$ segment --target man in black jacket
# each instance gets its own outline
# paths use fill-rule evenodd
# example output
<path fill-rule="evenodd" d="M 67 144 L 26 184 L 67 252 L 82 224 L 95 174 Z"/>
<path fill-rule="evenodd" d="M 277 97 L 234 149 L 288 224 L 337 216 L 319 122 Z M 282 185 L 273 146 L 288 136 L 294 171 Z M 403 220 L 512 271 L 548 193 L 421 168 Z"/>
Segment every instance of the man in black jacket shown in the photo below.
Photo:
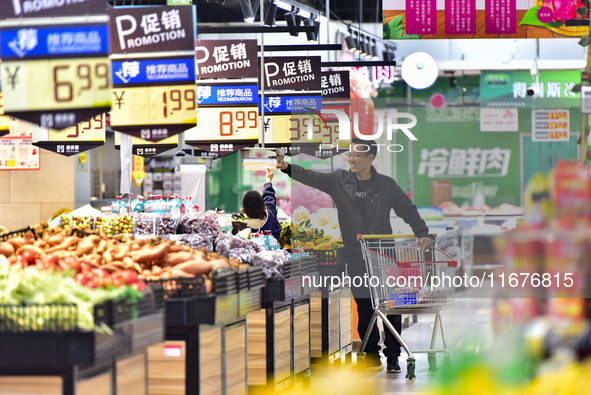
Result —
<path fill-rule="evenodd" d="M 348 155 L 350 171 L 340 170 L 329 173 L 319 173 L 283 162 L 280 167 L 286 173 L 295 180 L 323 191 L 331 196 L 338 211 L 338 219 L 345 250 L 348 274 L 352 278 L 356 276 L 363 277 L 367 272 L 357 234 L 392 234 L 390 219 L 391 209 L 410 226 L 418 239 L 418 248 L 427 249 L 432 245 L 432 239 L 428 237 L 428 227 L 420 216 L 416 207 L 394 179 L 378 173 L 372 165 L 377 153 L 377 146 L 375 142 L 353 138 Z M 369 289 L 352 287 L 358 311 L 358 332 L 362 340 L 367 330 L 373 311 Z M 389 331 L 385 329 L 385 346 L 384 353 L 387 358 L 387 372 L 401 372 L 398 360 L 400 353 L 400 344 Z M 373 326 L 366 350 L 366 368 L 372 370 L 382 370 L 382 365 L 379 355 L 379 335 L 377 326 Z M 400 334 L 402 328 L 400 315 L 389 315 L 389 320 Z"/>

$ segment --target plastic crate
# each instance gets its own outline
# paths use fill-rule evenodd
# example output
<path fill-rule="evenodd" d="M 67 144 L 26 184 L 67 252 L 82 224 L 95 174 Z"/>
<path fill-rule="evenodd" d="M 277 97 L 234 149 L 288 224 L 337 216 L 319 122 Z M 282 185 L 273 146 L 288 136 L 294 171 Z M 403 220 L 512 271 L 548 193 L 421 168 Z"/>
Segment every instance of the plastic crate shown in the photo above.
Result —
<path fill-rule="evenodd" d="M 78 310 L 76 305 L 72 304 L 2 304 L 0 307 L 0 332 L 71 332 L 79 330 L 78 323 Z"/>
<path fill-rule="evenodd" d="M 262 269 L 262 267 L 258 266 L 253 266 L 248 269 L 248 277 L 249 289 L 261 288 L 265 286 L 266 281 L 266 277 Z"/>
<path fill-rule="evenodd" d="M 213 274 L 213 290 L 216 295 L 226 295 L 233 294 L 238 292 L 238 276 L 237 271 L 227 268 L 217 270 Z"/>
<path fill-rule="evenodd" d="M 176 278 L 147 281 L 147 284 L 151 287 L 162 287 L 163 297 L 165 300 L 188 298 L 198 296 L 205 296 L 206 292 L 205 281 L 205 277 L 201 276 L 197 276 L 190 278 Z"/>

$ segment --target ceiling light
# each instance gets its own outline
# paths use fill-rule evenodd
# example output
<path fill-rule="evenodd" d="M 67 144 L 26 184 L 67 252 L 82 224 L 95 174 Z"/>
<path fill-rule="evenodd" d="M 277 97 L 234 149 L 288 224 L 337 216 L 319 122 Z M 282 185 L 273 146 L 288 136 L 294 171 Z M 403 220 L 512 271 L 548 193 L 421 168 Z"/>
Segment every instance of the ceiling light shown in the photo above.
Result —
<path fill-rule="evenodd" d="M 277 6 L 274 2 L 269 2 L 265 10 L 264 11 L 265 14 L 264 19 L 264 24 L 268 26 L 274 26 L 276 25 L 275 20 L 277 10 Z"/>
<path fill-rule="evenodd" d="M 349 51 L 350 52 L 354 53 L 356 51 L 357 47 L 357 45 L 352 35 L 350 35 L 345 38 L 345 41 Z"/>
<path fill-rule="evenodd" d="M 252 7 L 250 3 L 250 0 L 240 0 L 240 4 L 245 22 L 249 23 L 253 23 L 255 18 L 254 19 L 254 15 Z"/>
<path fill-rule="evenodd" d="M 312 32 L 308 32 L 306 33 L 308 41 L 316 41 L 318 38 L 319 23 L 318 23 L 313 19 L 303 19 L 303 22 L 304 26 L 314 26 L 316 27 L 316 31 Z"/>
<path fill-rule="evenodd" d="M 372 60 L 376 60 L 375 61 L 379 60 L 378 52 L 377 48 L 377 44 L 375 39 L 372 39 L 371 50 Z"/>

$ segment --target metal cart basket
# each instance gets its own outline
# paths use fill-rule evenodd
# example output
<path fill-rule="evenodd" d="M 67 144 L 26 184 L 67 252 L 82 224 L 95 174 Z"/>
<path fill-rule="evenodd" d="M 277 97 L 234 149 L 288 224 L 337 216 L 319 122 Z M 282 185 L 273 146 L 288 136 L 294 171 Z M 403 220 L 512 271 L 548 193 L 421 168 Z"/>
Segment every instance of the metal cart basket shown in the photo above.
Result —
<path fill-rule="evenodd" d="M 402 237 L 394 235 L 358 235 L 370 282 L 370 293 L 374 312 L 360 348 L 358 359 L 363 360 L 367 343 L 372 329 L 379 317 L 384 325 L 384 330 L 388 330 L 393 334 L 407 354 L 407 379 L 415 379 L 415 357 L 409 347 L 387 318 L 388 315 L 409 314 L 435 314 L 435 319 L 429 350 L 414 350 L 414 353 L 428 353 L 429 367 L 431 371 L 436 370 L 436 353 L 445 353 L 444 362 L 449 363 L 449 357 L 447 344 L 440 312 L 442 307 L 452 301 L 454 288 L 451 281 L 442 281 L 445 277 L 452 278 L 457 262 L 446 253 L 434 247 L 427 250 L 419 250 L 416 238 Z M 441 331 L 443 349 L 434 349 L 438 329 Z"/>

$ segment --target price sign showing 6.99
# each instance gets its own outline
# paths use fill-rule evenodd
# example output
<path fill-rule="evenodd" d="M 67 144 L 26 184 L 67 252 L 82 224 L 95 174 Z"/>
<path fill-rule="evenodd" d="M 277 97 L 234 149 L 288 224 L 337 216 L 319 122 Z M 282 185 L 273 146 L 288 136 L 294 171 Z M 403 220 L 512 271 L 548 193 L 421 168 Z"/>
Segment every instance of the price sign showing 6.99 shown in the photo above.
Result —
<path fill-rule="evenodd" d="M 9 115 L 46 127 L 59 130 L 73 126 L 96 115 L 109 111 L 111 82 L 110 62 L 107 56 L 107 29 L 106 24 L 55 26 L 50 23 L 42 26 L 13 26 L 8 22 L 2 22 L 0 40 L 0 48 L 2 57 L 1 78 L 5 102 L 5 112 Z"/>

